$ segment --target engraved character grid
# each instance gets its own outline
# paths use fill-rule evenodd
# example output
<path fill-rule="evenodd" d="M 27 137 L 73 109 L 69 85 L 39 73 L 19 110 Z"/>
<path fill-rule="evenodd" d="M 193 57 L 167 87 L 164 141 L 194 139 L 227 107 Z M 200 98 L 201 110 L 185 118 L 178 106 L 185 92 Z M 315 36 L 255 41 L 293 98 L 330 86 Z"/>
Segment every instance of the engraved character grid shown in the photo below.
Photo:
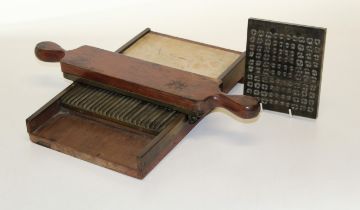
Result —
<path fill-rule="evenodd" d="M 321 69 L 321 40 L 310 36 L 299 35 L 288 33 L 281 33 L 280 30 L 272 28 L 268 30 L 249 28 L 247 52 L 247 69 L 245 81 L 245 94 L 255 96 L 262 102 L 264 107 L 280 111 L 279 108 L 286 112 L 290 107 L 293 112 L 303 113 L 311 116 L 316 115 L 318 83 Z"/>

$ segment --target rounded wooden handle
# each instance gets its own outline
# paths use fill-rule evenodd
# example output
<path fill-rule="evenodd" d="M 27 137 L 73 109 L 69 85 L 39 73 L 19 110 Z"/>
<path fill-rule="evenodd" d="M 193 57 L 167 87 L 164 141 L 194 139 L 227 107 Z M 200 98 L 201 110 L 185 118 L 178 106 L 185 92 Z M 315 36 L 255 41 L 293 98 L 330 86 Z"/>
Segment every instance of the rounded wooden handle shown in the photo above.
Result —
<path fill-rule="evenodd" d="M 65 51 L 62 47 L 57 44 L 53 42 L 47 41 L 43 42 L 41 42 L 36 45 L 35 50 L 35 54 L 38 59 L 42 61 L 49 62 L 59 62 L 65 55 Z"/>
<path fill-rule="evenodd" d="M 222 107 L 230 111 L 241 118 L 248 119 L 256 117 L 259 114 L 260 110 L 260 105 L 258 100 L 254 97 L 242 95 L 230 95 L 220 94 L 212 97 L 215 102 L 215 106 Z"/>

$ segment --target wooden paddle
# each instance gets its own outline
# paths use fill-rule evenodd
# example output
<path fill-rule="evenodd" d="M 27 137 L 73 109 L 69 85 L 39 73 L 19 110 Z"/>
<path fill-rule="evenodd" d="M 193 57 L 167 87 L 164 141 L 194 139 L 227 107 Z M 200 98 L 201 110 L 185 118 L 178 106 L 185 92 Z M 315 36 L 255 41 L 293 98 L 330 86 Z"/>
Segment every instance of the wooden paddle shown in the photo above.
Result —
<path fill-rule="evenodd" d="M 196 74 L 130 57 L 117 53 L 104 50 L 89 46 L 83 46 L 73 50 L 66 51 L 54 42 L 40 42 L 35 49 L 35 54 L 40 60 L 48 62 L 60 62 L 62 71 L 66 77 L 75 80 L 89 81 L 93 84 L 100 84 L 118 89 L 138 95 L 148 99 L 163 103 L 191 113 L 207 114 L 216 107 L 222 107 L 230 111 L 241 118 L 252 118 L 257 116 L 260 110 L 259 103 L 256 98 L 248 96 L 238 95 L 227 95 L 220 91 L 219 86 L 221 82 L 211 78 Z"/>

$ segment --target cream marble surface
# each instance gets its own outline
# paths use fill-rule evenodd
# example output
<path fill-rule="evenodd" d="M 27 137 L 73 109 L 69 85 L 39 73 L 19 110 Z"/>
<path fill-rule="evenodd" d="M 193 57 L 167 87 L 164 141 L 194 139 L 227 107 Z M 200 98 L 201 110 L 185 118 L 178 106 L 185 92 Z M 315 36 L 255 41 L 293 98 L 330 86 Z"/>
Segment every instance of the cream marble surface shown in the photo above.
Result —
<path fill-rule="evenodd" d="M 210 77 L 216 79 L 221 79 L 222 74 L 226 71 L 229 66 L 234 63 L 236 59 L 240 57 L 240 54 L 220 49 L 186 41 L 153 33 L 150 32 L 141 38 L 122 53 L 124 54 L 133 57 L 152 62 L 186 71 Z"/>

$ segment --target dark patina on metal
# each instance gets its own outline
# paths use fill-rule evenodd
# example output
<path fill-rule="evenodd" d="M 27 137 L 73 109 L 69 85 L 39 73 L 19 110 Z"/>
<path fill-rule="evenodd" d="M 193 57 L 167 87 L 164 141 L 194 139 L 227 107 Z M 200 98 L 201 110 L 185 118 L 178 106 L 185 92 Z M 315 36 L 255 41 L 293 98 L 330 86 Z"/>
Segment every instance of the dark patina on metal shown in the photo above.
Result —
<path fill-rule="evenodd" d="M 321 80 L 322 67 L 324 52 L 326 29 L 322 28 L 283 23 L 271 21 L 255 19 L 250 18 L 248 23 L 245 76 L 244 83 L 244 94 L 257 97 L 261 102 L 264 109 L 287 113 L 291 110 L 292 114 L 312 118 L 316 118 L 318 113 L 319 99 Z"/>
<path fill-rule="evenodd" d="M 158 133 L 165 128 L 168 123 L 171 122 L 177 112 L 173 110 L 132 97 L 120 94 L 116 92 L 88 85 L 78 83 L 73 86 L 73 88 L 61 98 L 61 102 L 68 107 L 74 108 L 79 111 L 95 115 L 99 117 L 119 123 L 127 125 L 127 126 L 140 128 L 151 133 Z"/>

